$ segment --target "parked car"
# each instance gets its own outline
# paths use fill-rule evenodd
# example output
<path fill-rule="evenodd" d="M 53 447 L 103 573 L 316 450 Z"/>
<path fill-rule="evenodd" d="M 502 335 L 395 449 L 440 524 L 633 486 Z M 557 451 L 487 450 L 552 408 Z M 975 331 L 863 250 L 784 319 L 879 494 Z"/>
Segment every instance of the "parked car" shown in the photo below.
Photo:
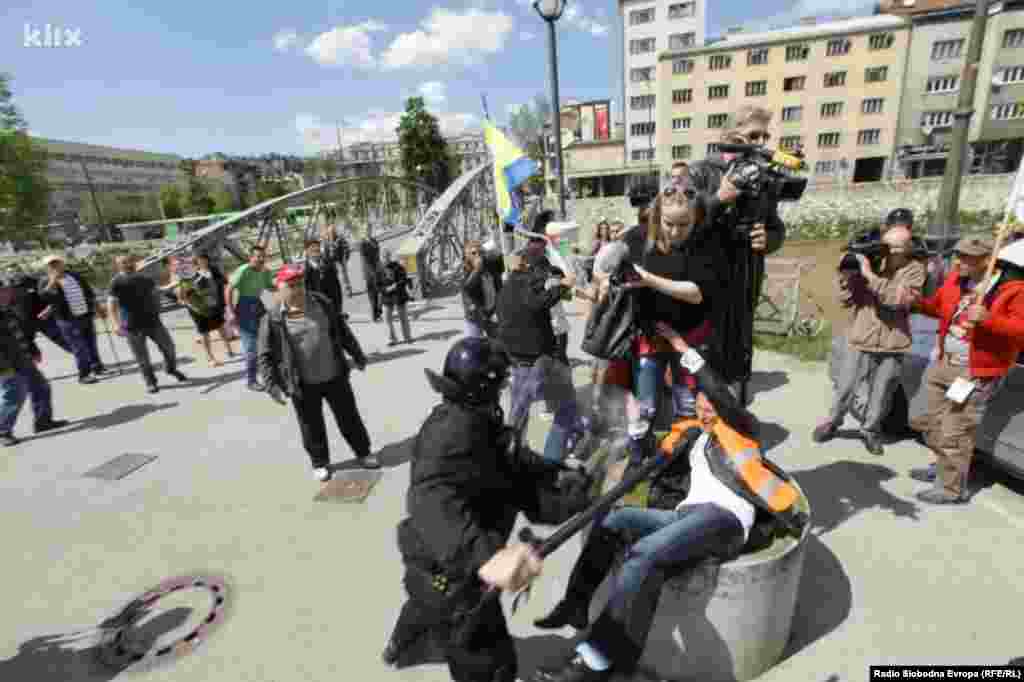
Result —
<path fill-rule="evenodd" d="M 1014 477 L 1024 479 L 1024 354 L 1007 376 L 1006 382 L 989 407 L 977 433 L 976 449 L 989 457 L 994 464 Z M 909 433 L 911 420 L 926 414 L 927 400 L 923 379 L 937 342 L 938 320 L 921 315 L 912 315 L 913 346 L 903 364 L 903 375 L 889 413 L 883 423 L 884 433 L 902 435 Z M 930 295 L 942 282 L 949 269 L 952 244 L 948 243 L 930 258 L 926 294 Z M 838 370 L 847 348 L 845 336 L 837 334 L 833 339 L 829 373 L 834 387 L 838 380 Z M 867 400 L 867 386 L 865 381 L 855 394 L 850 412 L 857 420 L 862 420 Z"/>

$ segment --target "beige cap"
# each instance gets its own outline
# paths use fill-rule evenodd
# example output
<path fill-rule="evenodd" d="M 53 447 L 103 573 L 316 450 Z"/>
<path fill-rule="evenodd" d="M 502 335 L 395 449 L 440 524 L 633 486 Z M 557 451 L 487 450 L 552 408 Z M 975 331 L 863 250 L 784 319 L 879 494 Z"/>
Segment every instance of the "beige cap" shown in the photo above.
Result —
<path fill-rule="evenodd" d="M 957 243 L 954 249 L 955 253 L 971 256 L 982 256 L 991 254 L 994 248 L 993 240 L 988 236 L 983 235 L 962 238 Z"/>

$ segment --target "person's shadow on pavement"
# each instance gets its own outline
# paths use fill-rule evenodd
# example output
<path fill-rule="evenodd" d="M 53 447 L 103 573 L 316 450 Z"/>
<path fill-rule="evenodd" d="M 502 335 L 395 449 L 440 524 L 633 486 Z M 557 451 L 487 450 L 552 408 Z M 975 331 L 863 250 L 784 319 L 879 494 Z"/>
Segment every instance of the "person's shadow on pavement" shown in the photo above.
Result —
<path fill-rule="evenodd" d="M 86 430 L 99 430 L 113 427 L 139 419 L 154 413 L 177 407 L 179 402 L 172 402 L 160 404 L 140 404 L 122 405 L 107 413 L 92 416 L 73 422 L 64 428 L 29 437 L 26 441 L 34 441 L 59 436 L 66 436 L 73 433 Z"/>
<path fill-rule="evenodd" d="M 32 682 L 109 682 L 130 666 L 126 659 L 114 659 L 104 655 L 106 648 L 103 628 L 81 632 L 37 637 L 21 644 L 15 657 L 0 662 L 0 680 Z M 159 638 L 185 624 L 193 610 L 189 608 L 176 608 L 160 614 L 140 626 L 129 626 L 124 636 L 133 652 L 145 652 L 152 648 Z M 143 612 L 136 621 L 141 620 Z"/>

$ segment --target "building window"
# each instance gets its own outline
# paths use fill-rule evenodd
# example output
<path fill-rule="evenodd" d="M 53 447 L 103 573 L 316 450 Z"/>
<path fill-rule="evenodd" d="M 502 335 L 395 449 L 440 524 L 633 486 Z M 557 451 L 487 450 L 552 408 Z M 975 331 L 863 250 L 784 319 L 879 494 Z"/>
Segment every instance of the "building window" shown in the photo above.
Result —
<path fill-rule="evenodd" d="M 1001 68 L 996 72 L 999 79 L 1003 84 L 1009 84 L 1024 81 L 1024 66 L 1011 66 Z"/>
<path fill-rule="evenodd" d="M 760 81 L 751 81 L 746 83 L 745 88 L 745 94 L 749 97 L 766 95 L 767 91 L 767 83 L 764 79 Z"/>
<path fill-rule="evenodd" d="M 838 165 L 837 161 L 833 160 L 829 160 L 825 161 L 818 161 L 815 165 L 815 174 L 820 175 L 830 175 L 836 172 Z"/>
<path fill-rule="evenodd" d="M 788 92 L 797 91 L 801 91 L 805 89 L 806 80 L 806 76 L 793 77 L 785 78 L 783 84 L 783 90 Z"/>
<path fill-rule="evenodd" d="M 762 48 L 758 49 L 749 50 L 747 60 L 748 65 L 763 65 L 768 63 L 769 48 Z"/>
<path fill-rule="evenodd" d="M 673 74 L 688 74 L 692 72 L 694 67 L 694 61 L 689 59 L 678 59 L 673 61 Z"/>
<path fill-rule="evenodd" d="M 706 154 L 710 155 L 719 153 L 720 143 L 708 143 L 706 150 Z"/>
<path fill-rule="evenodd" d="M 868 83 L 883 82 L 887 80 L 887 66 L 880 66 L 876 67 L 869 67 L 865 69 L 865 82 Z"/>
<path fill-rule="evenodd" d="M 630 41 L 630 54 L 634 55 L 647 53 L 655 51 L 656 47 L 656 39 L 652 37 L 653 38 L 635 39 Z"/>
<path fill-rule="evenodd" d="M 672 159 L 677 160 L 690 159 L 692 151 L 691 145 L 672 145 Z"/>
<path fill-rule="evenodd" d="M 654 72 L 654 67 L 645 67 L 643 68 L 635 68 L 630 70 L 630 78 L 632 82 L 645 82 L 653 80 Z"/>
<path fill-rule="evenodd" d="M 631 159 L 634 161 L 654 161 L 654 149 L 640 149 L 638 150 L 632 150 L 631 155 Z"/>
<path fill-rule="evenodd" d="M 803 106 L 790 106 L 788 107 L 783 107 L 781 114 L 781 120 L 785 122 L 794 122 L 802 120 L 802 114 Z"/>
<path fill-rule="evenodd" d="M 688 33 L 676 34 L 671 34 L 669 37 L 669 50 L 680 50 L 694 47 L 695 43 L 695 32 L 686 32 Z"/>
<path fill-rule="evenodd" d="M 686 18 L 695 16 L 695 2 L 684 2 L 682 3 L 678 3 L 670 4 L 668 8 L 668 17 L 670 20 Z"/>
<path fill-rule="evenodd" d="M 838 147 L 840 143 L 841 135 L 839 132 L 826 132 L 818 135 L 818 148 L 831 148 Z"/>
<path fill-rule="evenodd" d="M 785 58 L 787 62 L 794 62 L 805 61 L 809 58 L 810 48 L 806 45 L 801 44 L 799 45 L 791 45 L 786 47 L 786 56 Z"/>
<path fill-rule="evenodd" d="M 791 151 L 799 148 L 802 144 L 802 137 L 797 135 L 798 136 L 784 136 L 779 139 L 779 146 L 781 150 Z"/>
<path fill-rule="evenodd" d="M 858 139 L 857 141 L 858 145 L 877 145 L 880 141 L 881 129 L 866 129 L 858 131 Z"/>
<path fill-rule="evenodd" d="M 890 33 L 880 33 L 878 34 L 874 34 L 869 37 L 869 50 L 879 50 L 891 48 L 894 44 L 895 38 L 894 34 Z"/>
<path fill-rule="evenodd" d="M 937 41 L 933 43 L 931 57 L 932 60 L 954 59 L 961 56 L 964 45 L 964 39 L 949 40 Z"/>
<path fill-rule="evenodd" d="M 691 128 L 691 117 L 677 117 L 672 119 L 672 127 L 673 131 L 687 130 Z"/>
<path fill-rule="evenodd" d="M 849 39 L 843 38 L 833 39 L 828 41 L 826 51 L 826 56 L 843 56 L 848 54 L 850 49 L 851 43 Z"/>
<path fill-rule="evenodd" d="M 647 110 L 652 108 L 655 106 L 656 96 L 652 94 L 647 95 L 635 96 L 630 96 L 630 105 L 632 110 Z"/>
<path fill-rule="evenodd" d="M 640 25 L 653 22 L 655 19 L 655 7 L 645 9 L 630 11 L 630 25 Z"/>
<path fill-rule="evenodd" d="M 884 102 L 884 98 L 867 98 L 862 101 L 862 114 L 877 114 L 883 112 Z"/>
<path fill-rule="evenodd" d="M 679 104 L 688 103 L 692 102 L 692 88 L 688 88 L 684 89 L 679 89 L 673 90 L 673 104 Z"/>
<path fill-rule="evenodd" d="M 820 114 L 821 118 L 832 118 L 840 116 L 843 112 L 843 102 L 826 102 L 821 105 Z"/>
<path fill-rule="evenodd" d="M 839 71 L 837 72 L 831 72 L 824 75 L 824 87 L 840 87 L 845 85 L 846 71 Z"/>
<path fill-rule="evenodd" d="M 958 89 L 959 81 L 959 77 L 954 74 L 949 76 L 944 76 L 932 77 L 927 80 L 925 89 L 927 93 L 943 93 L 954 92 Z"/>
<path fill-rule="evenodd" d="M 728 122 L 728 113 L 721 113 L 719 114 L 713 114 L 708 116 L 707 127 L 711 129 L 724 128 Z"/>
<path fill-rule="evenodd" d="M 991 112 L 991 116 L 992 120 L 1014 120 L 1024 118 L 1024 103 L 1019 102 L 1017 103 L 997 105 L 992 107 Z"/>
<path fill-rule="evenodd" d="M 1020 29 L 1012 29 L 1004 32 L 1002 48 L 1018 48 L 1024 46 L 1024 30 Z"/>
<path fill-rule="evenodd" d="M 927 111 L 922 114 L 921 127 L 934 128 L 950 127 L 953 122 L 953 111 Z"/>
<path fill-rule="evenodd" d="M 713 55 L 709 57 L 708 65 L 710 70 L 723 70 L 731 67 L 731 55 Z"/>
<path fill-rule="evenodd" d="M 632 136 L 638 136 L 653 135 L 655 131 L 655 122 L 651 121 L 652 122 L 644 122 L 631 124 L 630 131 Z"/>
<path fill-rule="evenodd" d="M 716 85 L 708 87 L 708 99 L 718 99 L 727 98 L 729 94 L 729 85 Z"/>

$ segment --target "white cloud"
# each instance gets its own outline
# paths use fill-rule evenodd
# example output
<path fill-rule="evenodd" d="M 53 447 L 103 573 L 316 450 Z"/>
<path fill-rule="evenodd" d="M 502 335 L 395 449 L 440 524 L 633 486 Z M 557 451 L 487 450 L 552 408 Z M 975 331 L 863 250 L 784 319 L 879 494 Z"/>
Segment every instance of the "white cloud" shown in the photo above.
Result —
<path fill-rule="evenodd" d="M 419 95 L 423 97 L 426 103 L 435 107 L 443 104 L 446 100 L 446 85 L 438 81 L 430 81 L 424 83 L 419 86 L 418 91 Z"/>
<path fill-rule="evenodd" d="M 835 19 L 870 14 L 876 5 L 876 0 L 797 0 L 786 9 L 772 16 L 747 22 L 743 27 L 745 31 L 763 31 L 790 27 L 798 24 L 802 18 L 813 17 Z"/>
<path fill-rule="evenodd" d="M 381 110 L 371 110 L 358 117 L 347 117 L 341 128 L 341 141 L 344 146 L 360 142 L 385 142 L 398 140 L 396 131 L 403 112 L 393 112 Z M 299 140 L 306 154 L 315 154 L 321 151 L 333 150 L 337 148 L 338 132 L 334 123 L 324 121 L 314 114 L 302 113 L 295 116 L 295 125 Z M 436 114 L 443 134 L 453 136 L 479 129 L 480 121 L 476 115 L 456 112 L 444 112 Z"/>
<path fill-rule="evenodd" d="M 451 62 L 469 64 L 477 62 L 482 55 L 492 54 L 501 50 L 508 34 L 513 30 L 512 18 L 500 12 L 488 12 L 478 9 L 470 9 L 460 13 L 436 7 L 429 17 L 423 21 L 421 30 L 398 35 L 382 55 L 381 61 L 384 68 L 422 67 L 441 66 Z"/>
<path fill-rule="evenodd" d="M 609 28 L 607 24 L 590 16 L 576 4 L 568 4 L 559 23 L 563 22 L 568 26 L 589 33 L 593 36 L 600 37 L 607 35 Z"/>
<path fill-rule="evenodd" d="M 283 29 L 274 35 L 273 42 L 275 50 L 282 52 L 285 52 L 291 49 L 298 41 L 298 35 L 296 31 L 292 29 Z"/>
<path fill-rule="evenodd" d="M 530 41 L 536 38 L 536 34 L 532 32 L 528 31 L 520 31 L 519 36 L 520 40 L 525 41 Z"/>
<path fill-rule="evenodd" d="M 358 25 L 337 27 L 316 37 L 304 51 L 320 65 L 335 65 L 346 64 L 366 68 L 376 67 L 377 61 L 372 52 L 370 33 L 383 31 L 386 27 L 371 20 Z"/>

